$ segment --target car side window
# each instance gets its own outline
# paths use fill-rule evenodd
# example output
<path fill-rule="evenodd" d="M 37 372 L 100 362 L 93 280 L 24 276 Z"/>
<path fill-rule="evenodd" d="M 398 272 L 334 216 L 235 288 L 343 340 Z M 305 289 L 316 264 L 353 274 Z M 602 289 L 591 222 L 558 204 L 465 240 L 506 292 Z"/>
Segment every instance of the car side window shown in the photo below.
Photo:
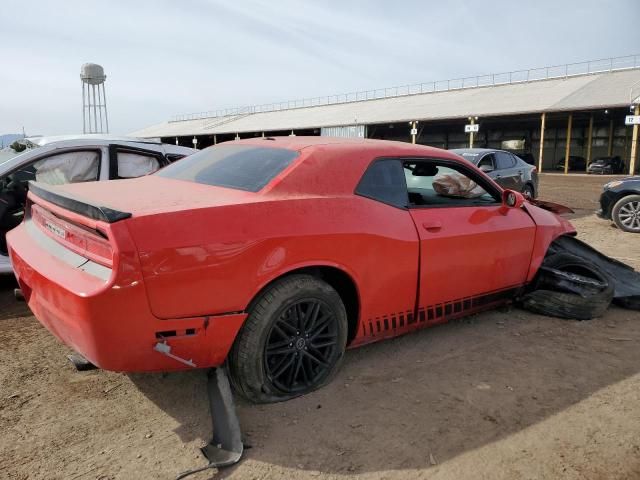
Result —
<path fill-rule="evenodd" d="M 98 180 L 100 161 L 100 152 L 93 150 L 86 151 L 77 151 L 65 152 L 48 156 L 33 163 L 33 176 L 36 178 L 29 178 L 25 177 L 23 181 L 34 179 L 39 182 L 55 185 L 93 181 Z M 29 171 L 25 169 L 20 169 L 24 172 Z"/>
<path fill-rule="evenodd" d="M 504 152 L 496 152 L 495 155 L 496 159 L 497 169 L 505 169 L 512 168 L 515 164 L 515 160 L 511 154 Z"/>
<path fill-rule="evenodd" d="M 408 204 L 407 189 L 404 176 L 402 163 L 396 159 L 381 159 L 373 162 L 365 172 L 356 189 L 356 194 L 394 206 L 402 208 L 406 208 Z"/>
<path fill-rule="evenodd" d="M 493 154 L 487 154 L 481 159 L 477 166 L 481 169 L 486 171 L 490 171 L 495 169 L 496 168 Z"/>
<path fill-rule="evenodd" d="M 166 154 L 165 157 L 169 163 L 171 163 L 181 159 L 185 157 L 187 155 L 181 154 L 173 154 L 169 153 L 171 154 Z"/>
<path fill-rule="evenodd" d="M 154 155 L 141 152 L 134 152 L 123 150 L 117 150 L 117 178 L 123 179 L 140 177 L 146 175 L 156 172 L 160 167 L 160 163 L 158 157 Z"/>
<path fill-rule="evenodd" d="M 501 202 L 498 192 L 491 192 L 485 189 L 481 178 L 477 179 L 467 173 L 462 167 L 449 163 L 432 160 L 417 161 L 408 160 L 403 163 L 407 187 L 410 207 L 444 207 L 490 205 Z"/>

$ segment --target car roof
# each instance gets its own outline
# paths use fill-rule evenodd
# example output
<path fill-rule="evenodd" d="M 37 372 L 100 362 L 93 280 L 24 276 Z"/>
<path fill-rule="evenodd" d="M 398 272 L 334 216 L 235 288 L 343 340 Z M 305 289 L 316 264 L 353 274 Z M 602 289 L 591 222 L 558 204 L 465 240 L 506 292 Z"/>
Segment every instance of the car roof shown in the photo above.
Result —
<path fill-rule="evenodd" d="M 41 154 L 46 155 L 60 149 L 80 147 L 105 147 L 113 144 L 128 147 L 147 148 L 152 151 L 170 154 L 187 156 L 197 151 L 192 148 L 132 137 L 122 137 L 106 135 L 71 135 L 67 136 L 43 137 L 31 137 L 21 140 L 27 145 L 27 149 L 12 156 L 0 160 L 0 175 L 4 175 L 19 166 L 36 158 Z"/>
<path fill-rule="evenodd" d="M 22 140 L 25 143 L 38 146 L 42 146 L 58 142 L 75 141 L 101 143 L 126 142 L 131 142 L 153 144 L 158 144 L 162 143 L 160 139 L 131 137 L 105 134 L 77 134 L 73 135 L 43 136 L 28 137 Z"/>
<path fill-rule="evenodd" d="M 367 151 L 394 152 L 388 154 L 415 156 L 430 156 L 443 157 L 455 159 L 456 157 L 445 150 L 428 146 L 396 141 L 358 138 L 349 138 L 314 136 L 284 136 L 282 137 L 259 137 L 248 139 L 235 140 L 222 143 L 217 145 L 256 145 L 266 147 L 276 147 L 299 151 L 304 150 L 315 150 L 319 149 L 336 151 L 337 150 L 351 151 L 355 149 Z"/>
<path fill-rule="evenodd" d="M 512 152 L 505 150 L 500 149 L 478 148 L 458 148 L 456 149 L 450 149 L 449 151 L 453 152 L 459 155 L 461 154 L 476 155 L 499 152 L 508 153 L 518 156 L 518 155 Z"/>
<path fill-rule="evenodd" d="M 225 142 L 213 148 L 236 145 L 247 145 L 269 148 L 283 148 L 300 152 L 299 158 L 272 180 L 263 193 L 271 192 L 275 195 L 318 195 L 323 196 L 352 194 L 366 169 L 377 158 L 438 158 L 451 160 L 463 164 L 465 160 L 451 152 L 433 147 L 396 141 L 353 138 L 286 136 L 288 137 L 263 137 Z"/>

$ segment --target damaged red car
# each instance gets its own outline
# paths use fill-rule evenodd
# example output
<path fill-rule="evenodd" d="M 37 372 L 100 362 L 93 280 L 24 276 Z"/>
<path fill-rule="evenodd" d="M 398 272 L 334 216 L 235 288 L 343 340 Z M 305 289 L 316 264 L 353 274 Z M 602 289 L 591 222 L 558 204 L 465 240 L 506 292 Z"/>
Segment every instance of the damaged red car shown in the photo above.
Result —
<path fill-rule="evenodd" d="M 345 349 L 410 332 L 509 302 L 533 281 L 552 241 L 575 232 L 571 225 L 555 214 L 529 203 L 518 193 L 502 189 L 478 169 L 453 153 L 428 147 L 388 141 L 285 137 L 235 141 L 210 147 L 144 178 L 99 183 L 54 186 L 31 183 L 24 223 L 8 234 L 10 256 L 22 291 L 36 317 L 54 335 L 100 368 L 123 372 L 164 371 L 228 365 L 233 386 L 247 398 L 259 402 L 281 400 L 308 392 L 327 382 L 339 367 Z"/>

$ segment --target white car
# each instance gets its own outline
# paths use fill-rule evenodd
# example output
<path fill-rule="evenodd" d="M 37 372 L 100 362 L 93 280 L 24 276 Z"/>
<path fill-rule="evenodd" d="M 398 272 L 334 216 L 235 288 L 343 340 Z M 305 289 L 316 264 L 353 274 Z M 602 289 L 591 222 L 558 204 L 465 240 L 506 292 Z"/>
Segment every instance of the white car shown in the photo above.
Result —
<path fill-rule="evenodd" d="M 52 184 L 59 184 L 132 178 L 149 174 L 174 161 L 193 153 L 195 149 L 144 139 L 98 135 L 79 135 L 60 137 L 40 137 L 28 138 L 20 141 L 28 147 L 25 151 L 15 156 L 0 161 L 0 273 L 13 273 L 7 252 L 5 236 L 8 231 L 18 225 L 23 217 L 29 180 Z"/>

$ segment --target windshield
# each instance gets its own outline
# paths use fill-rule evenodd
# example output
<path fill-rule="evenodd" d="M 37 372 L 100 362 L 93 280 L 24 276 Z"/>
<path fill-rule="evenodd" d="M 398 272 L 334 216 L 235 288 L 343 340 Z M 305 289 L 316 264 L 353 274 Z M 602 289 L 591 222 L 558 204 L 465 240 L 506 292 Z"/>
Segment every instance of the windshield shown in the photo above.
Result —
<path fill-rule="evenodd" d="M 190 181 L 203 184 L 257 192 L 263 188 L 290 164 L 298 156 L 298 152 L 280 148 L 268 148 L 249 145 L 218 145 L 195 153 L 159 171 L 157 175 L 168 178 Z"/>

